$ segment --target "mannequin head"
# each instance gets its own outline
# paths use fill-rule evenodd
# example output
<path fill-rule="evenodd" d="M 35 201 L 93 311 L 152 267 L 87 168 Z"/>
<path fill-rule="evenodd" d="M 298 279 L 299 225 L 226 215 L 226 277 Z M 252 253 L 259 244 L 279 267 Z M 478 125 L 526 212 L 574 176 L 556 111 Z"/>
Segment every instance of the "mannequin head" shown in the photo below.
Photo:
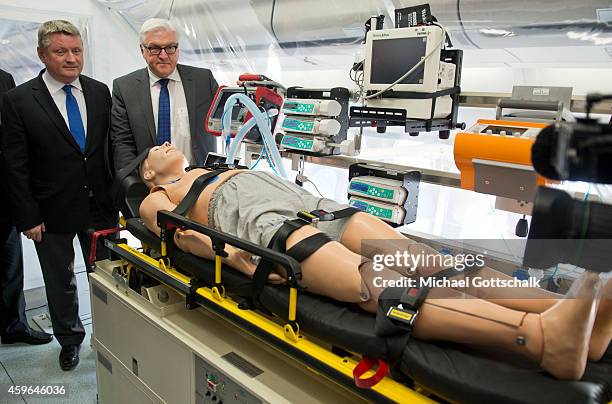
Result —
<path fill-rule="evenodd" d="M 183 153 L 172 146 L 169 142 L 165 142 L 164 144 L 151 148 L 147 157 L 140 166 L 139 173 L 141 178 L 149 188 L 158 185 L 164 184 L 177 179 L 184 175 L 187 161 Z"/>

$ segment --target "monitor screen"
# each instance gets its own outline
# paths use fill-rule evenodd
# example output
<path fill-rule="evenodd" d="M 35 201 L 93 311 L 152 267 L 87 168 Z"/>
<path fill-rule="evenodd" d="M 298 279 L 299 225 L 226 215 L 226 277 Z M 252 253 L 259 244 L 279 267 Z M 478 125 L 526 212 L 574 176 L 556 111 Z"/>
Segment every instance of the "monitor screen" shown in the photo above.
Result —
<path fill-rule="evenodd" d="M 226 101 L 227 101 L 230 96 L 237 93 L 233 91 L 222 91 L 219 97 L 220 97 L 217 106 L 211 118 L 216 119 L 221 119 Z M 232 110 L 232 114 L 231 121 L 242 121 L 246 113 L 246 112 L 240 105 L 236 104 Z"/>
<path fill-rule="evenodd" d="M 370 84 L 389 84 L 393 83 L 413 67 L 426 55 L 427 39 L 422 37 L 412 37 L 410 38 L 380 39 L 372 41 L 371 61 L 370 70 Z M 400 82 L 400 84 L 422 84 L 424 81 L 424 73 L 425 63 L 409 76 Z"/>

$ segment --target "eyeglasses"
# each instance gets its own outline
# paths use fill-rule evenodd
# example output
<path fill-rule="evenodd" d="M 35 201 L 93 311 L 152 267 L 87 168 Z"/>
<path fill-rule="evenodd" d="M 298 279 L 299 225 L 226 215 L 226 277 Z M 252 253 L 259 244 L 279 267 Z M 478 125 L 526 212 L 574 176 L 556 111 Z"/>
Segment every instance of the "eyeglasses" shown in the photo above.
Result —
<path fill-rule="evenodd" d="M 178 44 L 173 44 L 165 47 L 151 46 L 142 45 L 150 54 L 155 55 L 160 55 L 162 51 L 165 51 L 167 55 L 170 55 L 175 54 L 178 48 Z"/>

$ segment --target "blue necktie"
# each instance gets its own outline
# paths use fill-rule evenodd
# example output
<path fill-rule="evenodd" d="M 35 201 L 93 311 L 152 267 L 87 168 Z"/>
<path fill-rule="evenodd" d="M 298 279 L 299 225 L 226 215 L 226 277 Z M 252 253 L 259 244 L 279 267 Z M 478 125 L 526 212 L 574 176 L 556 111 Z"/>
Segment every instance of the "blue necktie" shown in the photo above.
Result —
<path fill-rule="evenodd" d="M 158 81 L 160 83 L 161 87 L 159 98 L 158 116 L 157 137 L 157 144 L 162 145 L 163 143 L 171 141 L 171 125 L 170 100 L 168 86 L 169 79 L 165 78 Z"/>
<path fill-rule="evenodd" d="M 85 149 L 85 131 L 82 119 L 77 101 L 71 90 L 72 86 L 67 84 L 62 87 L 66 94 L 66 108 L 70 132 L 81 150 L 83 153 Z"/>

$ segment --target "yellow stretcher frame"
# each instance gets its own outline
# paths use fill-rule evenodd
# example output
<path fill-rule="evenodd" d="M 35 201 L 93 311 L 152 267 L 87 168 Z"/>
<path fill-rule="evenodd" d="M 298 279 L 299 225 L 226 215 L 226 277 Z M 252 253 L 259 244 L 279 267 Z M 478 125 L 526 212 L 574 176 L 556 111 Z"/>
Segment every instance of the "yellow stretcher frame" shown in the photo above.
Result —
<path fill-rule="evenodd" d="M 349 357 L 340 357 L 334 353 L 310 340 L 307 336 L 298 332 L 294 334 L 292 327 L 288 327 L 291 332 L 287 332 L 288 325 L 283 326 L 260 314 L 251 310 L 240 309 L 237 302 L 230 297 L 215 295 L 213 288 L 203 286 L 196 290 L 197 295 L 204 299 L 207 306 L 219 308 L 246 322 L 273 337 L 280 345 L 285 344 L 307 356 L 324 364 L 352 381 L 353 377 L 352 372 L 358 362 Z M 388 376 L 370 389 L 389 400 L 400 403 L 435 403 L 435 401 L 427 397 L 428 391 L 419 387 L 412 389 L 394 380 Z M 151 267 L 160 271 L 186 286 L 190 286 L 191 278 L 179 272 L 162 259 L 157 260 L 142 252 L 124 243 L 114 244 L 120 249 L 146 263 Z M 225 319 L 244 331 L 259 339 L 257 335 L 228 318 Z M 131 263 L 134 269 L 149 272 L 144 268 L 140 268 L 137 263 Z M 305 363 L 306 367 L 318 375 L 322 374 Z M 328 379 L 338 384 L 331 376 L 323 375 Z M 374 373 L 370 371 L 364 376 L 369 377 Z M 356 386 L 355 391 L 359 392 Z"/>

